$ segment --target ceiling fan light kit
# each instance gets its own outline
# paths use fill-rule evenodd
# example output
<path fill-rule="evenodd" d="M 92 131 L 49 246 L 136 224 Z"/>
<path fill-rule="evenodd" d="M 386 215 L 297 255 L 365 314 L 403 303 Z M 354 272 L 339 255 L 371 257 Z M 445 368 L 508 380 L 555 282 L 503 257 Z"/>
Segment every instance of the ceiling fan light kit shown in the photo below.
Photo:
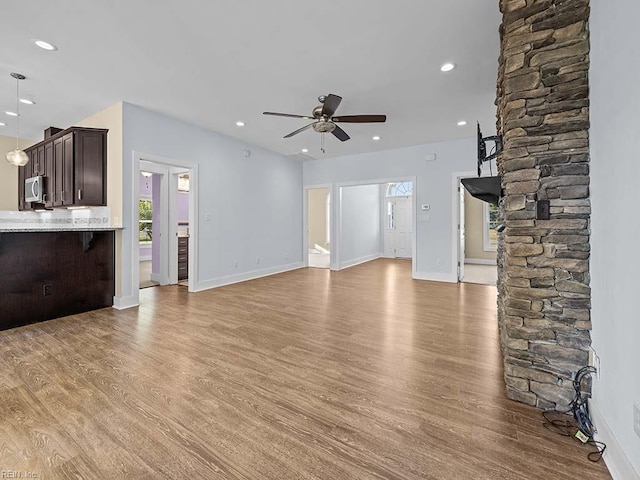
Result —
<path fill-rule="evenodd" d="M 322 104 L 312 109 L 312 116 L 272 112 L 263 112 L 264 115 L 280 116 L 284 117 L 306 119 L 315 121 L 307 125 L 284 136 L 284 138 L 290 138 L 310 128 L 317 132 L 322 134 L 321 145 L 321 149 L 324 154 L 324 133 L 331 133 L 342 142 L 349 140 L 350 136 L 339 126 L 335 123 L 381 123 L 386 121 L 386 115 L 364 115 L 334 116 L 335 113 L 343 98 L 334 94 L 325 95 L 319 96 L 318 101 Z"/>

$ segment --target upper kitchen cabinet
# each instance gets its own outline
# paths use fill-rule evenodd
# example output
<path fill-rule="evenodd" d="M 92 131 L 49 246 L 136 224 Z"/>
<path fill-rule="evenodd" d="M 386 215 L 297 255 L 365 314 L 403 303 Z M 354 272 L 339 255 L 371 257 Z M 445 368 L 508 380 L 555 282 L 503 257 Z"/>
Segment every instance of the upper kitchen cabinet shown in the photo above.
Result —
<path fill-rule="evenodd" d="M 70 127 L 25 150 L 30 159 L 26 166 L 20 167 L 19 180 L 19 209 L 64 207 L 75 206 L 106 206 L 107 130 L 81 127 Z M 42 204 L 24 202 L 24 179 L 38 175 L 44 176 L 44 200 Z"/>

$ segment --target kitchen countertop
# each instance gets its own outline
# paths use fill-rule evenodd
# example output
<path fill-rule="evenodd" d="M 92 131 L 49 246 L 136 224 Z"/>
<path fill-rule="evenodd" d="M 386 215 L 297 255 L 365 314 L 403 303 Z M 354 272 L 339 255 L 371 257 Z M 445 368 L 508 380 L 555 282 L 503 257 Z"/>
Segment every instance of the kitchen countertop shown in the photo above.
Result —
<path fill-rule="evenodd" d="M 109 231 L 122 230 L 122 227 L 104 226 L 90 226 L 62 226 L 56 227 L 36 228 L 20 227 L 10 228 L 0 227 L 0 233 L 25 233 L 48 232 L 71 232 L 75 231 L 79 232 L 100 231 Z"/>

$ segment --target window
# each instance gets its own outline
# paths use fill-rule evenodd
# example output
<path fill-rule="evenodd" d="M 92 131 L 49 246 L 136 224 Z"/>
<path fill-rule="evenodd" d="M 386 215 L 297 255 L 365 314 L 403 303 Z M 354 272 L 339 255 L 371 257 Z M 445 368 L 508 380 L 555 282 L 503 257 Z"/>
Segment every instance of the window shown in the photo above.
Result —
<path fill-rule="evenodd" d="M 483 235 L 484 243 L 484 251 L 495 251 L 497 248 L 498 233 L 496 229 L 499 223 L 499 208 L 492 204 L 484 203 L 484 231 Z"/>
<path fill-rule="evenodd" d="M 152 239 L 152 215 L 153 211 L 152 204 L 152 200 L 145 199 L 141 199 L 139 202 L 139 243 L 151 243 Z"/>
<path fill-rule="evenodd" d="M 398 183 L 389 183 L 387 186 L 386 195 L 387 197 L 402 196 L 409 196 L 413 195 L 413 182 L 400 182 Z"/>

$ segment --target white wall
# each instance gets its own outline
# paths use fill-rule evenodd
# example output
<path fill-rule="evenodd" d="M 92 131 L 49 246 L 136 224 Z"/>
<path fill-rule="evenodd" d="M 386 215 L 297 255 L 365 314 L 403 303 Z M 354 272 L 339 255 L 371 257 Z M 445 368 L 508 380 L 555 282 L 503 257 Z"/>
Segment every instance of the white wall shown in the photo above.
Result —
<path fill-rule="evenodd" d="M 191 178 L 190 183 L 197 186 L 199 212 L 197 236 L 199 261 L 196 289 L 200 289 L 302 266 L 302 165 L 297 161 L 239 141 L 130 104 L 125 103 L 123 109 L 123 192 L 132 192 L 134 175 L 134 152 L 161 156 L 198 167 L 198 178 Z M 137 286 L 132 283 L 131 264 L 133 245 L 128 234 L 123 236 L 123 255 L 121 267 L 123 271 L 122 304 L 126 305 L 137 297 Z M 132 216 L 134 198 L 131 193 L 124 193 L 124 227 L 136 224 Z M 248 158 L 244 154 L 245 149 L 252 151 Z"/>
<path fill-rule="evenodd" d="M 350 186 L 341 188 L 340 199 L 341 214 L 339 251 L 340 268 L 355 265 L 381 256 L 380 211 L 380 185 L 366 185 Z"/>
<path fill-rule="evenodd" d="M 452 189 L 452 173 L 462 171 L 474 171 L 477 153 L 475 139 L 471 138 L 465 140 L 428 144 L 393 150 L 304 162 L 304 185 L 312 185 L 344 183 L 382 183 L 388 179 L 404 179 L 415 176 L 414 192 L 418 208 L 414 215 L 418 216 L 416 235 L 416 278 L 456 282 L 457 276 L 454 259 L 457 254 L 452 247 L 457 240 L 453 237 L 452 220 L 455 208 Z M 436 161 L 427 161 L 424 156 L 429 153 L 437 153 Z M 420 204 L 430 204 L 430 209 L 425 215 L 420 210 Z"/>
<path fill-rule="evenodd" d="M 636 24 L 640 14 L 640 4 L 635 0 L 621 0 L 614 2 L 591 2 L 591 67 L 590 71 L 591 103 L 591 182 L 592 216 L 592 251 L 591 266 L 593 345 L 601 361 L 600 381 L 594 381 L 594 395 L 592 404 L 597 415 L 596 424 L 602 438 L 609 443 L 607 463 L 615 478 L 634 479 L 631 464 L 637 479 L 640 475 L 640 440 L 633 430 L 633 404 L 640 406 L 640 318 L 637 305 L 640 288 L 639 262 L 640 216 L 637 184 L 640 177 L 640 121 L 638 117 L 640 65 L 640 33 Z"/>

